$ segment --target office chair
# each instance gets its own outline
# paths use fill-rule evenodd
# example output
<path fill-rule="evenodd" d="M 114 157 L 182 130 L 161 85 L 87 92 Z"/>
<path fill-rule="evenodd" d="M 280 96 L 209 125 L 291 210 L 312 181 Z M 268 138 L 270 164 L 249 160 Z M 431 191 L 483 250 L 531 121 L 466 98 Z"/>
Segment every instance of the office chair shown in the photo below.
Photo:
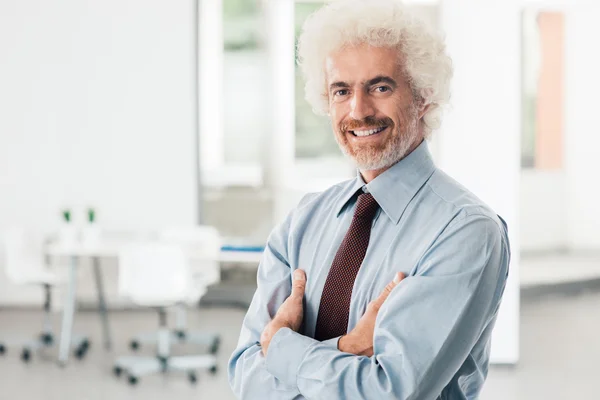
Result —
<path fill-rule="evenodd" d="M 50 317 L 52 288 L 63 282 L 54 272 L 47 269 L 43 259 L 43 237 L 35 235 L 20 229 L 11 229 L 0 233 L 0 260 L 4 265 L 6 276 L 11 283 L 18 285 L 33 285 L 43 287 L 45 300 L 43 305 L 44 315 L 44 321 L 41 333 L 35 338 L 18 339 L 14 340 L 0 339 L 0 355 L 4 354 L 11 346 L 21 347 L 21 359 L 25 362 L 29 362 L 34 351 L 53 346 L 55 342 L 55 336 L 53 331 Z M 74 335 L 72 342 L 75 357 L 80 359 L 85 356 L 90 346 L 89 338 L 78 335 Z"/>
<path fill-rule="evenodd" d="M 206 287 L 220 281 L 220 268 L 219 257 L 221 245 L 221 240 L 217 229 L 211 226 L 196 226 L 185 228 L 170 228 L 160 232 L 159 237 L 162 242 L 177 245 L 183 248 L 190 261 L 192 279 L 196 292 L 191 294 L 192 299 L 199 299 L 206 293 Z M 183 343 L 190 343 L 208 346 L 209 351 L 212 355 L 217 353 L 220 345 L 219 334 L 207 332 L 190 332 L 186 325 L 187 314 L 185 305 L 181 304 L 174 307 L 176 318 L 176 324 L 170 335 L 172 342 Z M 156 332 L 137 334 L 130 342 L 130 348 L 135 351 L 139 349 L 143 344 L 156 344 L 158 336 Z"/>
<path fill-rule="evenodd" d="M 140 243 L 127 246 L 119 252 L 119 292 L 138 306 L 156 308 L 159 314 L 159 329 L 157 335 L 157 353 L 154 357 L 132 356 L 120 357 L 115 362 L 113 371 L 118 376 L 127 371 L 129 383 L 135 386 L 141 376 L 155 372 L 178 371 L 187 372 L 189 380 L 193 383 L 197 380 L 196 370 L 207 369 L 213 374 L 217 372 L 216 356 L 209 354 L 182 356 L 172 356 L 170 352 L 172 332 L 167 325 L 166 316 L 167 309 L 174 306 L 189 303 L 197 303 L 205 288 L 196 289 L 191 279 L 191 273 L 188 261 L 182 248 L 176 245 L 156 243 Z"/>

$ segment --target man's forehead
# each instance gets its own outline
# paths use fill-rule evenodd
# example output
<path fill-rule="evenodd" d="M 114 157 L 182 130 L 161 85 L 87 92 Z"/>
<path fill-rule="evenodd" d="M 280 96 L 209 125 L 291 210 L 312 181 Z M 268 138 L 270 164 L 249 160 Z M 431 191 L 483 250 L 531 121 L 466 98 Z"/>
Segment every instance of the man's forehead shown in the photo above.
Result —
<path fill-rule="evenodd" d="M 386 75 L 391 76 L 396 75 L 399 71 L 399 63 L 398 50 L 391 48 L 381 48 L 365 45 L 357 46 L 345 47 L 328 55 L 325 60 L 325 69 L 327 80 L 342 80 L 360 83 L 364 83 L 373 78 L 380 75 Z"/>

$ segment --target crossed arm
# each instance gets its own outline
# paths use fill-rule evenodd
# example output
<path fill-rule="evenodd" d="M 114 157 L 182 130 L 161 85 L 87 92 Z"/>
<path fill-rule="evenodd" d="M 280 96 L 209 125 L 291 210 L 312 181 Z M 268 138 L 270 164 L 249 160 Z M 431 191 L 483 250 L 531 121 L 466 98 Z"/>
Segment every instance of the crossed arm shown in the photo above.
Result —
<path fill-rule="evenodd" d="M 339 338 L 337 347 L 340 351 L 357 355 L 364 355 L 369 357 L 373 355 L 373 343 L 374 327 L 377 315 L 379 310 L 391 292 L 405 277 L 403 273 L 399 272 L 391 283 L 387 285 L 382 292 L 376 299 L 369 303 L 365 313 L 351 332 Z M 260 343 L 263 355 L 267 356 L 268 348 L 273 337 L 280 329 L 287 328 L 297 332 L 299 331 L 303 317 L 303 299 L 306 282 L 306 273 L 299 269 L 294 272 L 293 277 L 292 291 L 290 295 L 279 308 L 273 320 L 267 324 L 261 336 Z"/>
<path fill-rule="evenodd" d="M 380 304 L 372 304 L 355 329 L 339 340 L 320 342 L 296 333 L 300 324 L 297 310 L 302 298 L 303 278 L 296 280 L 296 287 L 292 288 L 292 269 L 287 262 L 286 245 L 289 220 L 271 235 L 259 272 L 259 286 L 243 324 L 238 346 L 229 363 L 229 375 L 232 388 L 239 398 L 291 399 L 300 398 L 326 398 L 330 399 L 359 398 L 429 399 L 437 397 L 465 361 L 482 332 L 486 329 L 498 307 L 507 272 L 509 254 L 508 245 L 496 222 L 485 216 L 463 215 L 451 223 L 421 260 L 417 273 L 398 284 L 391 284 L 379 298 Z M 370 345 L 365 345 L 365 336 Z"/>

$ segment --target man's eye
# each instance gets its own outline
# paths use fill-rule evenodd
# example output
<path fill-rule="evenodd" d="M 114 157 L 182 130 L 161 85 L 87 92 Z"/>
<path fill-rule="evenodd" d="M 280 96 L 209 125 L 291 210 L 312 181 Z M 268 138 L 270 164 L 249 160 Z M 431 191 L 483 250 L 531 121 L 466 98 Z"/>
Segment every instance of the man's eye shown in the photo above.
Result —
<path fill-rule="evenodd" d="M 346 89 L 341 89 L 334 92 L 335 97 L 336 96 L 344 96 L 348 94 L 348 90 Z"/>
<path fill-rule="evenodd" d="M 375 88 L 376 91 L 382 93 L 388 92 L 390 89 L 389 87 L 385 86 L 380 86 Z"/>

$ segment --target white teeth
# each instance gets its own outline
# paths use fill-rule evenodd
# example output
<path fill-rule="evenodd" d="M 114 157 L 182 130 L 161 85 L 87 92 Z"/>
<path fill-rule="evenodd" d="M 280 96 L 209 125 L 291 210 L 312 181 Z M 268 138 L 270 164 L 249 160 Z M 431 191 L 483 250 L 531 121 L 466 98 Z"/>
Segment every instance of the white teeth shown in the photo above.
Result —
<path fill-rule="evenodd" d="M 385 129 L 385 127 L 381 127 L 379 128 L 368 130 L 364 130 L 360 131 L 358 130 L 354 130 L 353 133 L 357 136 L 362 137 L 367 136 L 380 132 Z"/>

